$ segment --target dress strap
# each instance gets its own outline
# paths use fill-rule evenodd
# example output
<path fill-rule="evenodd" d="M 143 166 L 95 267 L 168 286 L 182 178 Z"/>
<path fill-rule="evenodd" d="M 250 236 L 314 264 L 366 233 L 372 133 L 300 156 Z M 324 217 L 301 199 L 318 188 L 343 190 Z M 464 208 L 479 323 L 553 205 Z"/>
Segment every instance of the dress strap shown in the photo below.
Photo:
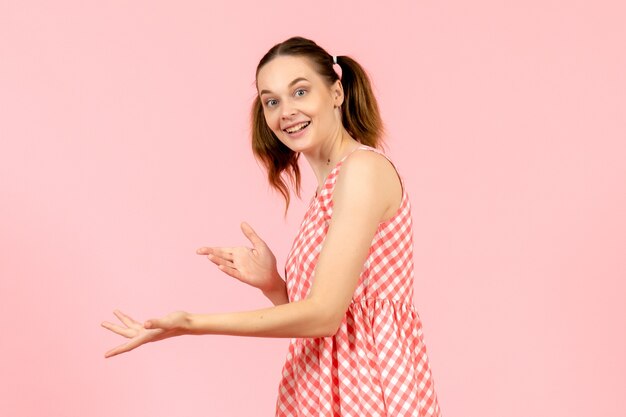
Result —
<path fill-rule="evenodd" d="M 343 163 L 347 158 L 357 150 L 360 149 L 370 148 L 370 147 L 360 144 L 362 145 L 357 146 L 342 158 L 339 162 L 339 163 Z"/>

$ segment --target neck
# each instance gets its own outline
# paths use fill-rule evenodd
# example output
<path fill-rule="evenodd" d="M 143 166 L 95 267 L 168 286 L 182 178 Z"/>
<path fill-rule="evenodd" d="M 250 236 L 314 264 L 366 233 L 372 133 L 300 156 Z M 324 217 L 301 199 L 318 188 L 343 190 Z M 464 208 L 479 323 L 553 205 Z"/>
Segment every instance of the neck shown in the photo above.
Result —
<path fill-rule="evenodd" d="M 304 155 L 309 163 L 317 179 L 318 184 L 316 194 L 318 194 L 327 177 L 339 161 L 359 143 L 349 135 L 347 131 L 341 126 L 340 130 L 333 140 L 331 140 L 314 155 L 308 154 Z"/>

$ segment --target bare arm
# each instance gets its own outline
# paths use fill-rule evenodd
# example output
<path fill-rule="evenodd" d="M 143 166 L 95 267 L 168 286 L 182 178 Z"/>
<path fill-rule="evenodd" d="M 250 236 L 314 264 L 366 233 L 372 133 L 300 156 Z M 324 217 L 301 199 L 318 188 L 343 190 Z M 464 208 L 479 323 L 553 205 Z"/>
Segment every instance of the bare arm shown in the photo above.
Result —
<path fill-rule="evenodd" d="M 251 311 L 214 314 L 195 314 L 179 311 L 158 319 L 150 319 L 143 325 L 120 313 L 127 328 L 103 322 L 104 327 L 130 338 L 129 342 L 108 352 L 107 357 L 131 350 L 145 343 L 183 334 L 218 334 L 263 337 L 316 337 L 331 336 L 335 334 L 349 306 L 373 238 L 380 222 L 393 199 L 390 190 L 390 181 L 396 180 L 395 171 L 384 171 L 383 164 L 392 169 L 383 157 L 370 152 L 357 152 L 343 164 L 333 195 L 334 210 L 316 267 L 311 288 L 306 299 L 280 304 L 273 307 Z M 267 294 L 273 302 L 284 301 L 287 296 L 279 284 Z"/>
<path fill-rule="evenodd" d="M 187 325 L 184 332 L 191 335 L 214 334 L 259 337 L 294 338 L 307 338 L 331 336 L 334 332 L 333 317 L 326 313 L 314 299 L 305 299 L 259 310 L 216 314 L 188 314 Z"/>
<path fill-rule="evenodd" d="M 368 152 L 356 154 L 347 160 L 338 179 L 333 196 L 334 210 L 316 267 L 310 292 L 306 299 L 256 311 L 219 314 L 191 314 L 187 331 L 191 334 L 220 334 L 268 337 L 308 337 L 331 336 L 336 332 L 350 303 L 373 238 L 379 224 L 393 197 L 390 192 L 389 179 L 397 181 L 395 171 L 382 156 Z M 283 289 L 279 287 L 273 295 L 280 297 Z"/>

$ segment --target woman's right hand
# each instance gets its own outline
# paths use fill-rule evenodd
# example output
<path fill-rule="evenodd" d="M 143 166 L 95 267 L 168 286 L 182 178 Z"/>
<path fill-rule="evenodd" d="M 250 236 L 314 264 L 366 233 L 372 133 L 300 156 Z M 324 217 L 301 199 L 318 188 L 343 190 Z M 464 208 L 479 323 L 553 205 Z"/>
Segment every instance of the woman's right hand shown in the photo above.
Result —
<path fill-rule="evenodd" d="M 217 265 L 220 270 L 229 275 L 264 292 L 272 291 L 279 285 L 282 279 L 278 273 L 276 263 L 276 259 L 274 255 L 267 245 L 246 222 L 241 222 L 241 228 L 243 232 L 253 245 L 253 248 L 243 247 L 202 247 L 197 250 L 197 254 L 204 255 L 215 264 Z"/>

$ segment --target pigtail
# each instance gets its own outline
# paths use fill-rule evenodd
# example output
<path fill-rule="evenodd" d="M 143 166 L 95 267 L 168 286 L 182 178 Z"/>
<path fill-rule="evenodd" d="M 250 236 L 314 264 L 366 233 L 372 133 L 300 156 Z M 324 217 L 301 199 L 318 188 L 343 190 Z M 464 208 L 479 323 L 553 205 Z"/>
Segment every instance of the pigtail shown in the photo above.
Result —
<path fill-rule="evenodd" d="M 370 79 L 363 67 L 350 56 L 337 56 L 337 62 L 341 68 L 341 81 L 344 91 L 344 102 L 342 106 L 342 119 L 346 130 L 362 144 L 381 149 L 385 133 L 384 126 L 380 114 L 378 104 L 374 95 Z"/>

